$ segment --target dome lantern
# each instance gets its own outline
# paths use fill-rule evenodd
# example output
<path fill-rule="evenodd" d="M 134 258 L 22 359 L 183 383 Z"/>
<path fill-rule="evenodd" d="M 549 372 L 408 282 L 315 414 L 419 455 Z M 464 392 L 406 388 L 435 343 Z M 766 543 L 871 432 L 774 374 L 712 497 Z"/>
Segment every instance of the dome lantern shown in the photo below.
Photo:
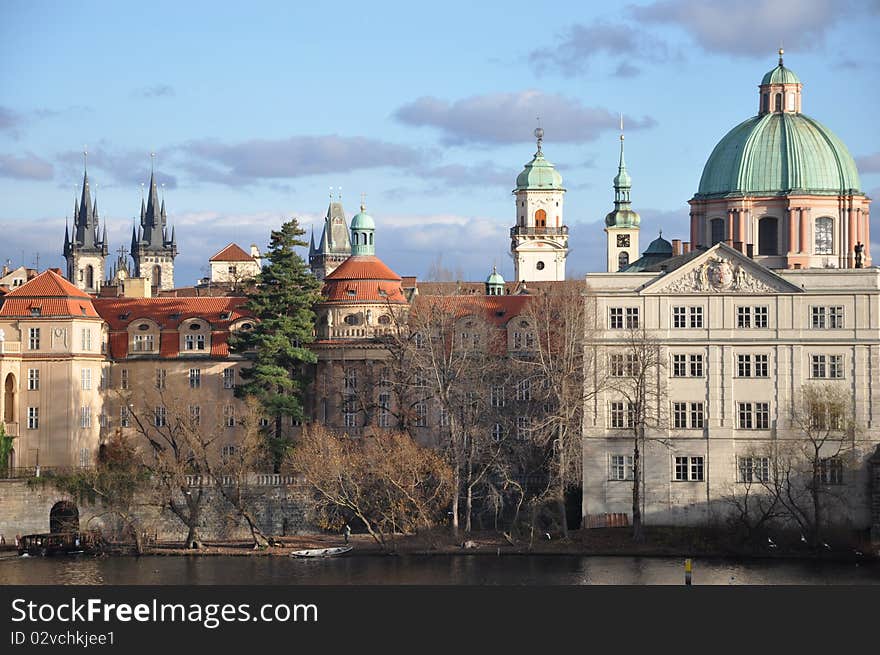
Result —
<path fill-rule="evenodd" d="M 795 73 L 784 66 L 783 61 L 784 51 L 781 47 L 778 51 L 779 59 L 778 66 L 765 74 L 759 86 L 759 115 L 771 113 L 801 113 L 801 97 L 802 83 Z"/>
<path fill-rule="evenodd" d="M 486 289 L 486 295 L 504 295 L 505 283 L 504 279 L 497 271 L 497 267 L 493 265 L 493 272 L 488 277 L 485 283 Z"/>
<path fill-rule="evenodd" d="M 354 216 L 350 225 L 352 248 L 352 255 L 369 256 L 375 255 L 374 235 L 375 229 L 375 223 L 372 217 L 367 214 L 365 210 L 365 200 L 362 194 L 362 200 L 359 213 Z"/>

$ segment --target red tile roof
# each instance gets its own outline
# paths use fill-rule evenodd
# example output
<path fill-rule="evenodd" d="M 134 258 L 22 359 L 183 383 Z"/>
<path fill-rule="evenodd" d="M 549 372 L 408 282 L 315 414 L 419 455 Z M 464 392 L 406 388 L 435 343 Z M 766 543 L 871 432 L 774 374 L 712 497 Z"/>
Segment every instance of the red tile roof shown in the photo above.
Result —
<path fill-rule="evenodd" d="M 402 278 L 375 256 L 366 256 L 360 255 L 349 257 L 338 267 L 325 278 L 326 281 L 335 280 L 387 280 L 400 282 Z"/>
<path fill-rule="evenodd" d="M 239 297 L 183 297 L 179 298 L 99 298 L 94 301 L 100 315 L 110 326 L 109 343 L 110 356 L 115 359 L 122 359 L 128 356 L 129 337 L 128 326 L 137 320 L 150 319 L 160 325 L 159 353 L 160 358 L 176 358 L 180 353 L 180 333 L 177 329 L 183 321 L 192 318 L 200 318 L 211 324 L 211 357 L 225 357 L 229 355 L 228 338 L 230 325 L 239 319 L 251 316 L 243 307 L 247 299 Z"/>
<path fill-rule="evenodd" d="M 363 301 L 370 302 L 406 303 L 406 299 L 399 283 L 381 280 L 331 280 L 325 284 L 322 293 L 324 297 L 323 302 L 336 302 L 355 303 Z"/>
<path fill-rule="evenodd" d="M 0 308 L 0 317 L 98 317 L 90 295 L 76 287 L 50 268 L 3 296 L 3 304 Z"/>
<path fill-rule="evenodd" d="M 209 261 L 238 261 L 255 262 L 254 258 L 235 243 L 230 243 L 230 244 L 210 258 Z"/>
<path fill-rule="evenodd" d="M 413 316 L 419 316 L 431 311 L 449 312 L 456 318 L 470 315 L 481 316 L 491 323 L 497 326 L 503 326 L 512 318 L 520 314 L 531 297 L 527 295 L 514 295 L 489 296 L 467 295 L 437 296 L 417 295 L 413 304 Z"/>

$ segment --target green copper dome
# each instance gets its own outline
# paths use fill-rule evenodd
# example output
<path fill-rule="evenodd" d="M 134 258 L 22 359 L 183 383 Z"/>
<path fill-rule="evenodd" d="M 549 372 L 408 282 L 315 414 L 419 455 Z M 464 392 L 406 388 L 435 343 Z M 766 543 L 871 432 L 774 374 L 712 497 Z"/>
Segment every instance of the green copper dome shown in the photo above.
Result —
<path fill-rule="evenodd" d="M 777 84 L 801 84 L 800 80 L 796 74 L 791 70 L 785 67 L 780 63 L 777 67 L 765 74 L 760 85 Z"/>
<path fill-rule="evenodd" d="M 375 229 L 375 223 L 373 218 L 365 212 L 363 206 L 360 212 L 353 217 L 349 228 L 353 230 L 358 229 L 366 229 L 371 230 Z"/>
<path fill-rule="evenodd" d="M 815 120 L 802 114 L 775 112 L 752 117 L 732 129 L 715 147 L 704 168 L 696 198 L 715 198 L 733 196 L 777 196 L 793 193 L 804 193 L 812 195 L 837 195 L 860 194 L 860 182 L 855 162 L 843 142 L 827 128 Z"/>
<path fill-rule="evenodd" d="M 492 273 L 487 277 L 486 283 L 492 285 L 492 284 L 503 285 L 505 284 L 504 278 L 497 272 L 494 268 Z"/>
<path fill-rule="evenodd" d="M 557 172 L 552 163 L 545 159 L 540 149 L 530 162 L 525 165 L 524 169 L 518 176 L 516 182 L 516 191 L 525 190 L 564 190 L 562 186 L 562 176 Z"/>

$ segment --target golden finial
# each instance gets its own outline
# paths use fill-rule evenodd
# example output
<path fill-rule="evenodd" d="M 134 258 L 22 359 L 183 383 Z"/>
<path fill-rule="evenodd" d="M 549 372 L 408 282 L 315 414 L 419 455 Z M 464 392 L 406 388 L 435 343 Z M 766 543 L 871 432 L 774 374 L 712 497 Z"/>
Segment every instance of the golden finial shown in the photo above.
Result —
<path fill-rule="evenodd" d="M 782 66 L 783 64 L 783 58 L 784 50 L 781 44 L 778 50 L 779 58 L 779 65 Z"/>

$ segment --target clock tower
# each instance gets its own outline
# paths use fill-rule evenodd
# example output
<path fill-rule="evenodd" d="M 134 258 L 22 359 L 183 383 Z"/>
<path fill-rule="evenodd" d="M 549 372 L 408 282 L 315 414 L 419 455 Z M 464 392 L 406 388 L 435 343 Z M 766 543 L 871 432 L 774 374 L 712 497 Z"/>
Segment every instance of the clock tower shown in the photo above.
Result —
<path fill-rule="evenodd" d="M 624 137 L 621 132 L 620 139 L 620 154 L 618 174 L 614 177 L 614 187 L 615 191 L 614 210 L 605 217 L 607 241 L 607 272 L 615 272 L 622 270 L 639 257 L 639 235 L 640 215 L 632 209 L 630 201 L 631 179 L 626 170 L 624 155 Z"/>
<path fill-rule="evenodd" d="M 560 281 L 565 279 L 565 263 L 568 252 L 568 227 L 563 224 L 563 198 L 565 190 L 562 186 L 562 177 L 550 162 L 544 158 L 542 151 L 543 128 L 538 127 L 534 133 L 537 139 L 537 152 L 517 178 L 517 187 L 513 192 L 516 199 L 516 225 L 510 229 L 511 243 L 511 254 L 514 260 L 515 277 L 517 282 L 544 281 Z"/>

